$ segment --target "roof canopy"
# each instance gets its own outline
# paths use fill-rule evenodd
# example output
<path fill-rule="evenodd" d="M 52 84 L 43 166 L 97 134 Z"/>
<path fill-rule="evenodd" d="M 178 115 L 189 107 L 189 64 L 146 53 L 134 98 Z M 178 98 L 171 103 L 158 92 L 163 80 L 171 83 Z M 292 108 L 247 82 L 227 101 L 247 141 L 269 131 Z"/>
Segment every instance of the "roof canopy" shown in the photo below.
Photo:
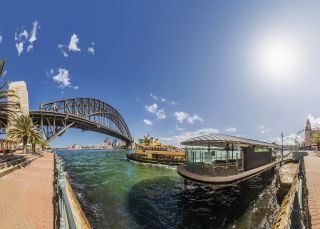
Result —
<path fill-rule="evenodd" d="M 208 145 L 215 147 L 226 147 L 230 144 L 233 144 L 235 148 L 236 147 L 248 147 L 253 146 L 268 147 L 273 148 L 277 145 L 266 142 L 251 139 L 234 136 L 227 135 L 221 134 L 213 134 L 211 135 L 205 135 L 197 137 L 195 137 L 181 143 L 182 145 L 191 146 L 210 146 Z"/>

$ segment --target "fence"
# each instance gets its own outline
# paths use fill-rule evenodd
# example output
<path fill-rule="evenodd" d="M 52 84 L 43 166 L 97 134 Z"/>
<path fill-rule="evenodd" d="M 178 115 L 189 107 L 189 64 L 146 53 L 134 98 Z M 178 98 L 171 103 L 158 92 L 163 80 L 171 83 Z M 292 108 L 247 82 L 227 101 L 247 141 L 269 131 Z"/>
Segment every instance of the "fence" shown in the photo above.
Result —
<path fill-rule="evenodd" d="M 63 162 L 56 153 L 55 156 L 55 197 L 56 202 L 55 209 L 55 228 L 64 229 L 73 229 L 80 228 L 89 229 L 91 228 L 80 206 L 69 182 L 67 175 L 67 173 L 63 171 Z"/>
<path fill-rule="evenodd" d="M 299 162 L 299 168 L 298 172 L 295 177 L 291 187 L 281 204 L 279 212 L 273 226 L 274 229 L 295 228 L 310 228 L 309 219 L 308 205 L 307 200 L 307 193 L 305 177 L 304 170 L 304 163 L 302 158 Z"/>

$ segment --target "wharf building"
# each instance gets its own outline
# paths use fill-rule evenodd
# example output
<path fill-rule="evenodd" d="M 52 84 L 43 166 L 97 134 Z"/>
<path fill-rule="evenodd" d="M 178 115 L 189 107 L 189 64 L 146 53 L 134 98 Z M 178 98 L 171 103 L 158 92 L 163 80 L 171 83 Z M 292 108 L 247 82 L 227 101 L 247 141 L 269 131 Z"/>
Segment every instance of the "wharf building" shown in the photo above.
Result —
<path fill-rule="evenodd" d="M 219 187 L 233 184 L 242 181 L 265 171 L 275 166 L 280 161 L 276 161 L 276 157 L 272 153 L 276 145 L 266 142 L 234 136 L 219 134 L 214 134 L 210 135 L 205 135 L 193 138 L 181 143 L 185 148 L 187 155 L 187 159 L 185 164 L 181 165 L 177 168 L 177 172 L 186 179 L 198 183 L 211 185 L 214 187 Z"/>

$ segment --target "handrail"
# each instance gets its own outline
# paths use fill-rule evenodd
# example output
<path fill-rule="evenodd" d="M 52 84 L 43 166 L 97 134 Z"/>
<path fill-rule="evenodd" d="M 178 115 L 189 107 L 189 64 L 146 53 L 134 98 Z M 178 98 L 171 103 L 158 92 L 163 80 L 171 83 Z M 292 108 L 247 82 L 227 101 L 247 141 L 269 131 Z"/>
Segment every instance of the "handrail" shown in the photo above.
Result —
<path fill-rule="evenodd" d="M 295 176 L 290 189 L 284 198 L 281 204 L 280 209 L 276 218 L 274 222 L 273 229 L 294 228 L 292 219 L 296 219 L 296 224 L 299 224 L 299 228 L 309 228 L 309 219 L 308 204 L 306 200 L 307 193 L 305 181 L 304 166 L 304 162 L 302 158 L 299 162 L 299 168 Z"/>
<path fill-rule="evenodd" d="M 56 182 L 56 191 L 55 189 L 57 200 L 58 205 L 57 208 L 57 215 L 56 220 L 58 221 L 56 224 L 56 228 L 63 229 L 76 229 L 76 227 L 73 215 L 68 197 L 66 187 L 66 182 L 65 180 L 66 174 L 63 170 L 62 161 L 58 156 L 59 155 L 55 154 L 55 160 Z"/>

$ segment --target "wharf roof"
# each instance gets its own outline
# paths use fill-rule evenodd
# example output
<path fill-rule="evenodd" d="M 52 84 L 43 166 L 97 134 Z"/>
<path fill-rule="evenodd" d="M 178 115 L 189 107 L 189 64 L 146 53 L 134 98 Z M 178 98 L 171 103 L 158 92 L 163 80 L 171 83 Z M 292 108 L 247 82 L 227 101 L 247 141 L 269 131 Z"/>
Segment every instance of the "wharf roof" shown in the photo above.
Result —
<path fill-rule="evenodd" d="M 183 142 L 181 142 L 182 145 L 191 146 L 210 146 L 208 145 L 215 147 L 225 147 L 229 144 L 233 144 L 234 146 L 245 147 L 255 146 L 266 147 L 274 148 L 277 145 L 266 142 L 252 139 L 235 136 L 220 134 L 213 134 L 209 135 L 204 135 L 197 137 L 192 138 Z"/>

